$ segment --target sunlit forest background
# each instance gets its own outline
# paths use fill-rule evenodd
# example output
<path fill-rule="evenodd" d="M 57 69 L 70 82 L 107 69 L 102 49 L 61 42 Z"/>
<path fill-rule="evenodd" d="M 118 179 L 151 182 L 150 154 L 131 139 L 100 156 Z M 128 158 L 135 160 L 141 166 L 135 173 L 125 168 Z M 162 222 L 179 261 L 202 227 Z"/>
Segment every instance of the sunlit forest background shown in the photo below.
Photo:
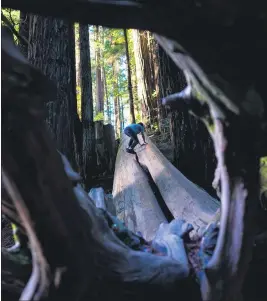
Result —
<path fill-rule="evenodd" d="M 170 112 L 162 106 L 161 99 L 170 94 L 178 92 L 185 88 L 186 82 L 183 73 L 168 57 L 155 40 L 151 32 L 131 29 L 117 29 L 78 24 L 53 18 L 27 14 L 9 9 L 2 9 L 2 23 L 13 31 L 15 41 L 22 52 L 34 66 L 42 71 L 52 82 L 57 88 L 54 96 L 46 101 L 46 123 L 57 145 L 58 150 L 65 154 L 77 171 L 81 173 L 87 187 L 91 187 L 93 179 L 108 175 L 112 177 L 115 166 L 116 152 L 125 126 L 133 122 L 143 122 L 152 140 L 167 158 L 192 181 L 213 193 L 211 185 L 213 174 L 215 159 L 212 142 L 203 124 L 188 113 L 187 108 L 174 112 Z"/>

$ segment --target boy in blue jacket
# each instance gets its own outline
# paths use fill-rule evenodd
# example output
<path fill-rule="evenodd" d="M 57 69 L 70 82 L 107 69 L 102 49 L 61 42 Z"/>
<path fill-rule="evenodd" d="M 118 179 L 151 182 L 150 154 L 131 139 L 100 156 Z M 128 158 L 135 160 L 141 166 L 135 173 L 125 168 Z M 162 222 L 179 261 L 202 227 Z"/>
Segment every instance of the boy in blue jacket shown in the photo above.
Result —
<path fill-rule="evenodd" d="M 127 152 L 134 154 L 134 148 L 139 142 L 137 135 L 141 133 L 142 136 L 144 141 L 144 144 L 141 145 L 143 145 L 148 144 L 145 142 L 144 129 L 144 124 L 141 122 L 137 124 L 132 124 L 127 126 L 124 130 L 124 132 L 127 136 L 131 138 L 128 146 L 126 149 Z"/>

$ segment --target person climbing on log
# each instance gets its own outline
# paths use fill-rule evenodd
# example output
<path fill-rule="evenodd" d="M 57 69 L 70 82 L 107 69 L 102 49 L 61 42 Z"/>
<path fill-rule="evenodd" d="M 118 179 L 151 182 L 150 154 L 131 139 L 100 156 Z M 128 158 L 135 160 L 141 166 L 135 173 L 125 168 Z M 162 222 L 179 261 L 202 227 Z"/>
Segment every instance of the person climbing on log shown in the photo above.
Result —
<path fill-rule="evenodd" d="M 134 149 L 137 144 L 139 144 L 142 146 L 147 144 L 147 142 L 145 140 L 144 132 L 145 128 L 143 123 L 141 122 L 137 124 L 134 123 L 127 126 L 124 130 L 124 134 L 131 138 L 129 142 L 128 146 L 125 150 L 129 153 L 135 154 L 135 153 Z M 142 144 L 140 143 L 137 135 L 140 134 L 141 134 L 144 141 L 144 143 Z"/>

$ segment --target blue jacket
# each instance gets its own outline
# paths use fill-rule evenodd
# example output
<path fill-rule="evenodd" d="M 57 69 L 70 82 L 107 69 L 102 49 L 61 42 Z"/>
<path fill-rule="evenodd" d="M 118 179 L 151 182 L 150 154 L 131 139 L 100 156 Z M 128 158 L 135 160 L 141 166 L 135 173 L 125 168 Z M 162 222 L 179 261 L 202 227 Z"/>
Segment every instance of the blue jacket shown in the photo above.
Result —
<path fill-rule="evenodd" d="M 127 128 L 131 128 L 134 132 L 135 134 L 144 133 L 144 127 L 138 124 L 131 124 L 127 126 L 124 130 L 124 132 Z"/>

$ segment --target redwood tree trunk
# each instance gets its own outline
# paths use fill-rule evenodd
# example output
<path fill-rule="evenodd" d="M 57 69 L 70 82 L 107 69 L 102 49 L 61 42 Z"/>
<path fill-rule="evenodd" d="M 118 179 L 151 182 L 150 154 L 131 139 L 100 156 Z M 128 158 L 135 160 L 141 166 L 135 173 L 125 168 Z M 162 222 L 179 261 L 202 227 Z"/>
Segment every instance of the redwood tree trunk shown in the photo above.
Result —
<path fill-rule="evenodd" d="M 29 52 L 29 61 L 57 84 L 57 92 L 56 99 L 50 99 L 48 106 L 48 112 L 47 121 L 50 128 L 57 143 L 58 149 L 67 156 L 72 163 L 76 166 L 74 125 L 77 119 L 75 84 L 75 73 L 74 68 L 75 64 L 74 49 L 74 44 L 73 23 L 49 17 L 42 17 L 35 15 L 31 15 L 30 20 L 29 41 L 31 45 Z"/>
<path fill-rule="evenodd" d="M 131 122 L 133 123 L 137 122 L 135 120 L 134 103 L 132 87 L 131 76 L 131 70 L 129 54 L 129 50 L 127 34 L 127 29 L 124 29 L 125 44 L 126 50 L 127 65 L 128 77 L 128 86 L 129 98 L 130 110 Z"/>
<path fill-rule="evenodd" d="M 115 122 L 115 128 L 116 138 L 119 138 L 120 136 L 121 131 L 120 116 L 120 108 L 118 92 L 118 63 L 116 60 L 113 64 L 113 92 L 114 104 Z"/>
<path fill-rule="evenodd" d="M 29 39 L 29 21 L 30 15 L 25 13 L 21 11 L 20 14 L 20 15 L 19 34 L 27 40 Z M 28 57 L 28 45 L 20 40 L 19 41 L 19 46 L 21 51 L 26 58 Z"/>
<path fill-rule="evenodd" d="M 107 86 L 106 73 L 105 68 L 103 65 L 103 70 L 104 84 L 105 90 L 106 106 L 107 116 L 108 124 L 111 124 L 111 113 L 109 99 L 109 95 Z"/>
<path fill-rule="evenodd" d="M 216 195 L 211 185 L 214 177 L 215 163 L 215 158 L 213 146 L 213 143 L 208 132 L 202 122 L 198 120 L 188 113 L 187 109 L 182 109 L 171 114 L 171 135 L 174 151 L 174 165 L 189 179 L 206 190 L 213 195 Z M 161 48 L 159 48 L 160 68 L 160 88 L 161 97 L 180 91 L 186 87 L 186 81 L 182 71 L 168 58 Z M 160 107 L 162 116 L 166 116 L 167 111 L 164 108 Z"/>
<path fill-rule="evenodd" d="M 95 34 L 96 50 L 96 54 L 95 52 L 96 58 L 96 106 L 97 114 L 103 114 L 104 112 L 104 101 L 103 96 L 104 98 L 103 84 L 103 80 L 101 72 L 101 60 L 100 41 L 100 33 L 99 26 L 96 26 Z"/>
<path fill-rule="evenodd" d="M 80 46 L 80 72 L 81 94 L 81 101 L 82 123 L 82 164 L 83 174 L 86 181 L 87 185 L 90 185 L 90 179 L 94 173 L 95 165 L 95 138 L 93 118 L 93 105 L 92 84 L 91 71 L 90 50 L 89 29 L 88 25 L 79 24 Z"/>

